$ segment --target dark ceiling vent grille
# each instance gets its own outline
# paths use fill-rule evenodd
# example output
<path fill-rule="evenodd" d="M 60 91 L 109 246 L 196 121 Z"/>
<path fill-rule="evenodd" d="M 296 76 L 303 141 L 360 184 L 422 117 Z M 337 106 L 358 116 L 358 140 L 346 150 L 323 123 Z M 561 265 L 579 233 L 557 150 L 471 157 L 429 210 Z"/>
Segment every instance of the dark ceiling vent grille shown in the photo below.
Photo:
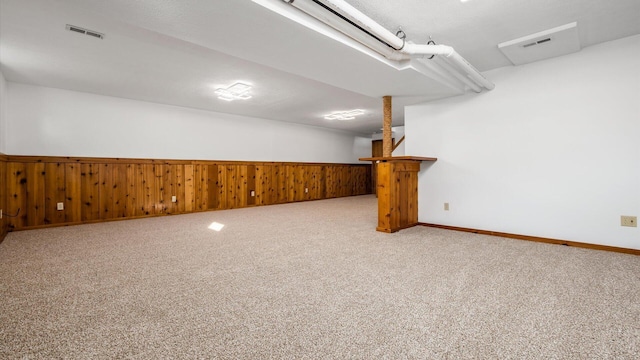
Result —
<path fill-rule="evenodd" d="M 104 34 L 91 30 L 86 29 L 76 26 L 68 24 L 67 23 L 66 28 L 67 30 L 83 34 L 97 38 L 102 39 L 104 38 Z"/>
<path fill-rule="evenodd" d="M 543 39 L 529 43 L 522 45 L 525 48 L 536 45 L 541 44 L 546 42 L 551 41 L 551 38 L 547 38 Z"/>

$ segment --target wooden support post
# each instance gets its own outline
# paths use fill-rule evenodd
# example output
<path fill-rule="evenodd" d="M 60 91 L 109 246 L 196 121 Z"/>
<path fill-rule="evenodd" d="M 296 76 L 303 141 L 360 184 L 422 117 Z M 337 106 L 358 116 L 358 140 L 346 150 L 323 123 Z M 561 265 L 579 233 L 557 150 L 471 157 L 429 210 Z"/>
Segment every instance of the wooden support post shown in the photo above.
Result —
<path fill-rule="evenodd" d="M 392 96 L 384 96 L 383 99 L 383 157 L 392 157 L 392 150 L 393 146 L 392 141 Z"/>
<path fill-rule="evenodd" d="M 360 158 L 361 161 L 372 161 L 376 167 L 377 179 L 378 217 L 377 231 L 392 233 L 418 224 L 418 174 L 422 161 L 436 161 L 436 158 L 405 156 L 391 157 L 394 149 L 392 137 L 392 96 L 383 96 L 383 103 L 383 153 L 382 157 Z M 404 136 L 398 143 L 403 142 Z"/>

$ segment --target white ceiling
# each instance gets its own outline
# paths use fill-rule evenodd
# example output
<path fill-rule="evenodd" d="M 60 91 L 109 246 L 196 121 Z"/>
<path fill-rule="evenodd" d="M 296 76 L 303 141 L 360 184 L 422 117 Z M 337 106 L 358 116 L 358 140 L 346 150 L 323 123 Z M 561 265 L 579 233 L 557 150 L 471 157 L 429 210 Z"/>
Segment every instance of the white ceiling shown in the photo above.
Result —
<path fill-rule="evenodd" d="M 247 0 L 0 0 L 0 68 L 7 80 L 24 83 L 305 124 L 369 134 L 380 129 L 382 114 L 382 95 L 394 95 L 394 125 L 404 124 L 404 105 L 461 94 L 461 90 L 452 88 L 412 70 L 399 71 L 367 55 L 317 33 Z M 347 0 L 354 6 L 393 32 L 400 24 L 412 42 L 425 43 L 431 35 L 436 42 L 452 46 L 481 71 L 512 65 L 497 47 L 499 43 L 572 22 L 577 21 L 581 47 L 640 33 L 640 0 L 473 0 L 463 3 L 458 0 L 410 0 L 396 1 L 374 0 Z M 216 98 L 212 91 L 240 80 L 254 84 L 253 99 L 246 101 L 225 102 Z M 338 110 L 357 109 L 367 110 L 366 115 L 352 122 L 324 120 L 323 115 Z M 66 23 L 105 33 L 105 40 L 100 40 L 66 31 Z"/>

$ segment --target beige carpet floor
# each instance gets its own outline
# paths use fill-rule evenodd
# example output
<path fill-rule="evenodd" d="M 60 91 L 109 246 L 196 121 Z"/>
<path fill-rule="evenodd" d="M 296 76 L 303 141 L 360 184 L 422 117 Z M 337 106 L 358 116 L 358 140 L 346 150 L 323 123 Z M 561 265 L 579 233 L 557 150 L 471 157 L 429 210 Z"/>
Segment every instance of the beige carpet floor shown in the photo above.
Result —
<path fill-rule="evenodd" d="M 422 227 L 415 227 L 390 235 L 376 232 L 376 200 L 372 195 L 311 202 L 66 227 L 10 233 L 0 247 L 0 358 L 139 359 L 180 358 L 271 359 L 638 359 L 640 352 L 640 257 L 630 255 L 536 243 Z M 225 225 L 220 232 L 208 228 L 213 221 Z"/>

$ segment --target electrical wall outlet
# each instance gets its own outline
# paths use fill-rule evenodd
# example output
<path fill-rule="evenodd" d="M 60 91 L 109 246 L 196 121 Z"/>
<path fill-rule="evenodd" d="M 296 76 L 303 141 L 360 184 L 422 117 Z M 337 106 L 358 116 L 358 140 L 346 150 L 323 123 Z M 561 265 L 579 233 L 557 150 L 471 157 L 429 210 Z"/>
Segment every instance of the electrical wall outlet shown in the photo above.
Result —
<path fill-rule="evenodd" d="M 253 190 L 250 191 L 250 196 L 253 197 L 255 196 L 255 191 Z"/>
<path fill-rule="evenodd" d="M 173 202 L 171 203 L 176 203 L 177 201 L 177 196 L 172 196 L 171 201 Z"/>
<path fill-rule="evenodd" d="M 308 188 L 305 188 L 305 193 L 308 193 Z"/>
<path fill-rule="evenodd" d="M 449 203 L 444 203 L 444 209 L 445 211 L 449 211 Z"/>
<path fill-rule="evenodd" d="M 59 211 L 64 210 L 64 203 L 62 202 L 58 202 L 57 205 L 57 210 Z"/>
<path fill-rule="evenodd" d="M 637 217 L 635 216 L 621 216 L 621 226 L 632 227 L 637 227 Z"/>

